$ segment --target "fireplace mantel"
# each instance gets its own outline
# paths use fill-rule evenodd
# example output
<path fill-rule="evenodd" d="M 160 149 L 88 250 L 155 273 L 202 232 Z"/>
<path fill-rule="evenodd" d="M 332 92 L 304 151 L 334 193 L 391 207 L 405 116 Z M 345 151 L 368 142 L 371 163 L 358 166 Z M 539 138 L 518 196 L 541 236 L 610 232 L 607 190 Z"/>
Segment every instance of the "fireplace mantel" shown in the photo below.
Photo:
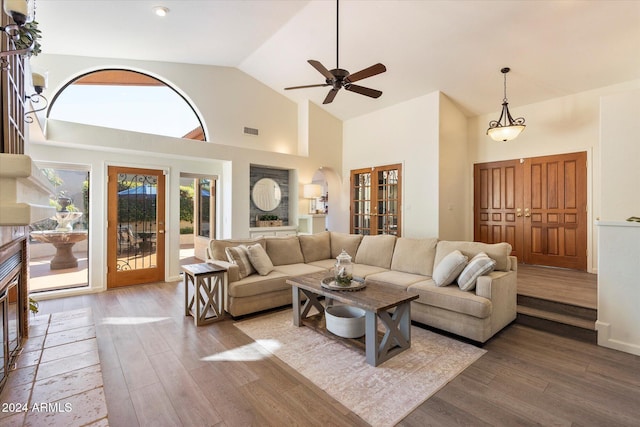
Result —
<path fill-rule="evenodd" d="M 21 154 L 12 154 L 0 153 L 0 226 L 10 226 L 27 225 L 51 217 L 55 214 L 55 208 L 49 205 L 49 200 L 54 192 L 53 188 L 42 172 L 35 165 L 29 156 Z"/>

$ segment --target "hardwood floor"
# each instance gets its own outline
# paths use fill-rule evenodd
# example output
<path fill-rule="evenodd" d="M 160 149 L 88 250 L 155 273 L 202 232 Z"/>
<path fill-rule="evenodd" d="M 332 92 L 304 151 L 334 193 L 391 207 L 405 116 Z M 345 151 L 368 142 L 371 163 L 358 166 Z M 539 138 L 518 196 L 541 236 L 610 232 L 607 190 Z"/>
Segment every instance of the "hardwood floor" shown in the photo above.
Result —
<path fill-rule="evenodd" d="M 206 362 L 202 358 L 252 343 L 251 339 L 233 326 L 232 319 L 196 328 L 192 318 L 184 316 L 183 283 L 163 283 L 122 288 L 96 294 L 40 302 L 41 312 L 46 313 L 89 307 L 93 309 L 110 426 L 172 426 L 320 425 L 350 426 L 367 425 L 361 419 L 289 367 L 275 358 L 247 361 Z M 489 352 L 400 422 L 401 426 L 502 425 L 637 425 L 640 413 L 640 357 L 512 324 L 483 346 Z"/>
<path fill-rule="evenodd" d="M 517 323 L 571 338 L 582 340 L 593 344 L 597 344 L 597 333 L 595 327 L 597 316 L 597 275 L 580 271 L 549 267 L 519 264 L 518 271 Z"/>
<path fill-rule="evenodd" d="M 592 309 L 597 309 L 597 275 L 585 272 L 567 269 L 519 264 L 518 269 L 518 294 Z"/>

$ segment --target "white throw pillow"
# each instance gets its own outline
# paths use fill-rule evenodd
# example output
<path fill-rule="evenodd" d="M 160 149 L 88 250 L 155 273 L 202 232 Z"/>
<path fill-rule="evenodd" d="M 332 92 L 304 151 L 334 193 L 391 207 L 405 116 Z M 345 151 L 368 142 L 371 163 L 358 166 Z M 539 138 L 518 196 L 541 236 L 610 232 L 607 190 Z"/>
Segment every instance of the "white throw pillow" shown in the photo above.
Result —
<path fill-rule="evenodd" d="M 259 244 L 256 244 L 247 246 L 248 255 L 251 263 L 258 273 L 263 276 L 268 274 L 274 269 L 274 265 L 263 247 Z"/>
<path fill-rule="evenodd" d="M 446 286 L 454 282 L 458 276 L 462 271 L 467 263 L 468 257 L 464 255 L 458 250 L 454 250 L 454 251 L 445 256 L 435 268 L 432 277 L 437 287 Z"/>
<path fill-rule="evenodd" d="M 229 247 L 225 248 L 225 252 L 227 256 L 228 262 L 238 265 L 238 270 L 240 280 L 241 279 L 255 273 L 256 271 L 250 261 L 248 252 L 247 247 L 243 245 L 241 245 L 234 247 Z"/>
<path fill-rule="evenodd" d="M 487 253 L 481 252 L 472 258 L 458 277 L 457 282 L 461 290 L 468 291 L 475 289 L 477 278 L 492 271 L 496 265 L 496 261 L 488 257 Z"/>

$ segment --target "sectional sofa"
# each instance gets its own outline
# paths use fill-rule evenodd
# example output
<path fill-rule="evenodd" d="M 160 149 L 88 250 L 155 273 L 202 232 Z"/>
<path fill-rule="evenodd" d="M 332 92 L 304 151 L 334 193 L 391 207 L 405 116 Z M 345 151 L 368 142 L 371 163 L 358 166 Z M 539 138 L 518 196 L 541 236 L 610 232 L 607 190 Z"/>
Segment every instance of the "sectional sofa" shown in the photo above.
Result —
<path fill-rule="evenodd" d="M 435 238 L 415 239 L 388 235 L 364 236 L 325 231 L 318 234 L 238 240 L 211 240 L 208 249 L 208 261 L 226 267 L 228 271 L 226 310 L 234 317 L 291 304 L 292 300 L 291 287 L 285 283 L 289 277 L 322 271 L 329 273 L 342 249 L 352 256 L 354 262 L 354 276 L 364 278 L 365 283 L 378 282 L 420 295 L 412 304 L 411 320 L 483 343 L 516 318 L 517 260 L 511 256 L 511 247 L 508 243 L 488 244 L 472 242 L 439 241 Z M 471 268 L 473 263 L 483 266 L 481 270 Z M 457 284 L 464 275 L 464 284 Z M 252 263 L 259 267 L 257 272 Z"/>

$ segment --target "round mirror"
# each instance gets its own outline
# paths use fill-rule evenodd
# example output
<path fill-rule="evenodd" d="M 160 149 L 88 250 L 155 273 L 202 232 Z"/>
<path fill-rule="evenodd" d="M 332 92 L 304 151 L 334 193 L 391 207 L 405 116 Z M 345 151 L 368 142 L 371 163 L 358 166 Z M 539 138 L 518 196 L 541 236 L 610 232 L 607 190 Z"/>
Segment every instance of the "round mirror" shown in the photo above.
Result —
<path fill-rule="evenodd" d="M 252 192 L 252 199 L 257 208 L 263 211 L 271 211 L 277 208 L 281 200 L 281 189 L 277 182 L 270 178 L 261 178 L 254 186 Z"/>

